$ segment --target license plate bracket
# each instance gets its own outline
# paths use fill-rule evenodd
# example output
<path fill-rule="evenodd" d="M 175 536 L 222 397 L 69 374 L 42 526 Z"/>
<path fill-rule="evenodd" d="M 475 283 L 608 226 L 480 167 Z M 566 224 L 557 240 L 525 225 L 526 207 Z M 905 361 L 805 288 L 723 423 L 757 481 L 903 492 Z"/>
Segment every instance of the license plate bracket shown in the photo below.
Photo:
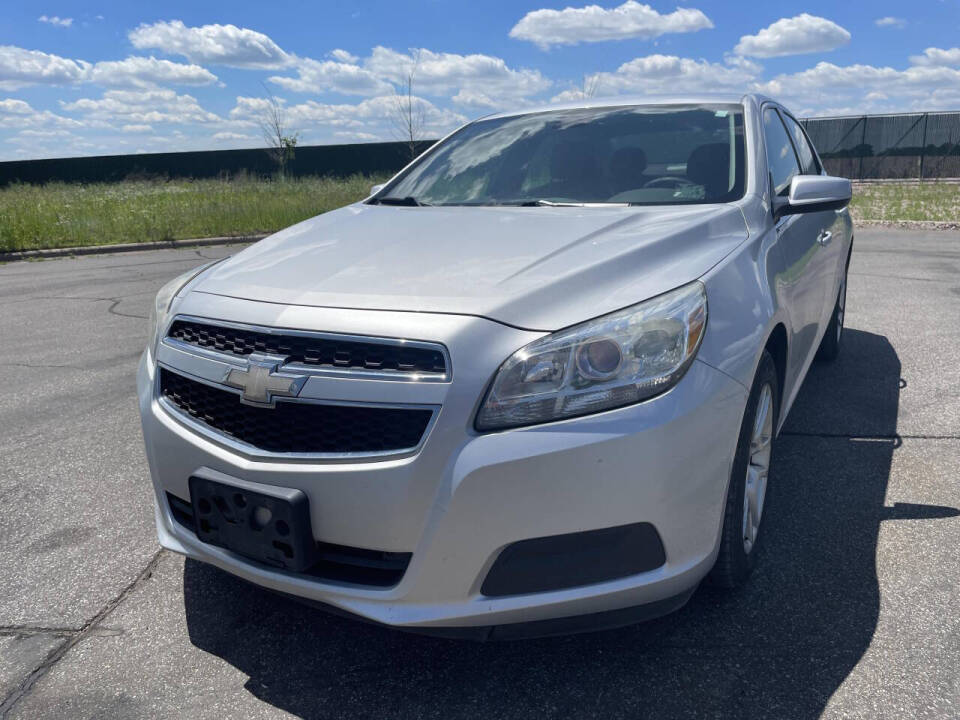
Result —
<path fill-rule="evenodd" d="M 221 547 L 256 561 L 295 572 L 305 571 L 318 560 L 316 543 L 312 534 L 308 499 L 301 490 L 260 485 L 241 481 L 221 482 L 197 476 L 188 479 L 196 534 L 204 542 Z"/>

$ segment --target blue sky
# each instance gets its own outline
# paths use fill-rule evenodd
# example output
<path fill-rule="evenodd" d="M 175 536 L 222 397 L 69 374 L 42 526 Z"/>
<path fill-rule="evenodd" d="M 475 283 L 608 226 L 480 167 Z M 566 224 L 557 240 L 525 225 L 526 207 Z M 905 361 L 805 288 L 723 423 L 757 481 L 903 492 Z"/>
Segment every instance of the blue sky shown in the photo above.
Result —
<path fill-rule="evenodd" d="M 802 116 L 960 108 L 960 1 L 753 3 L 689 0 L 682 2 L 513 2 L 369 1 L 362 3 L 303 2 L 129 2 L 108 1 L 7 3 L 0 19 L 0 159 L 10 159 L 260 146 L 265 97 L 271 93 L 283 107 L 287 123 L 308 144 L 397 139 L 395 90 L 416 58 L 413 90 L 428 138 L 492 111 L 577 98 L 587 85 L 601 95 L 721 90 L 756 90 L 776 96 Z"/>

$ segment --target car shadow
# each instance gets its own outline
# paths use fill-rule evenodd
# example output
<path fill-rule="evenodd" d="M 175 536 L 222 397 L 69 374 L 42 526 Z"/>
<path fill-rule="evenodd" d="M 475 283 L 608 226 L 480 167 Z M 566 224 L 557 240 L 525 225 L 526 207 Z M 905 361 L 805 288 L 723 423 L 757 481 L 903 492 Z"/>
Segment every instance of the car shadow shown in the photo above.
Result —
<path fill-rule="evenodd" d="M 765 516 L 763 558 L 746 588 L 730 594 L 702 586 L 682 611 L 656 621 L 603 632 L 548 639 L 482 644 L 415 636 L 330 615 L 271 594 L 205 564 L 185 561 L 184 598 L 189 639 L 197 647 L 222 658 L 250 677 L 245 687 L 259 699 L 298 716 L 310 718 L 347 717 L 632 717 L 721 716 L 815 718 L 867 649 L 877 624 L 879 604 L 876 558 L 878 531 L 883 520 L 950 517 L 960 514 L 955 508 L 884 503 L 892 458 L 900 444 L 896 431 L 901 368 L 897 354 L 884 336 L 847 329 L 839 362 L 814 366 L 797 400 L 791 419 L 778 441 Z"/>

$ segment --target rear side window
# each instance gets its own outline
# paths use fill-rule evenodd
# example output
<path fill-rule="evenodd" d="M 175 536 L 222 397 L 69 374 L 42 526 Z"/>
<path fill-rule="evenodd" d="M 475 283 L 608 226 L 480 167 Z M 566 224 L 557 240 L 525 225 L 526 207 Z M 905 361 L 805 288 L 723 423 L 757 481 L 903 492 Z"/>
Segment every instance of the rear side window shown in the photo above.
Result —
<path fill-rule="evenodd" d="M 808 175 L 817 175 L 821 173 L 814 153 L 805 134 L 799 124 L 791 117 L 787 115 L 782 115 L 783 119 L 793 138 L 795 148 L 799 157 L 801 168 L 801 174 Z"/>
<path fill-rule="evenodd" d="M 775 194 L 780 195 L 787 190 L 793 177 L 801 173 L 791 140 L 777 112 L 772 107 L 764 110 L 763 116 L 768 165 L 772 178 Z"/>

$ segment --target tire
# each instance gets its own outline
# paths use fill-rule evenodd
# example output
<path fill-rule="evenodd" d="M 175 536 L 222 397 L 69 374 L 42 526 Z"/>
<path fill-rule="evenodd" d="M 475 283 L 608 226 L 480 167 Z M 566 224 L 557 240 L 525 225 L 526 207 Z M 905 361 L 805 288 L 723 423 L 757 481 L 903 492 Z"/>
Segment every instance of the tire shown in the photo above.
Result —
<path fill-rule="evenodd" d="M 844 326 L 848 270 L 848 263 L 845 267 L 837 297 L 831 318 L 816 355 L 816 360 L 824 362 L 831 362 L 837 359 L 840 352 L 842 334 Z"/>
<path fill-rule="evenodd" d="M 728 489 L 719 551 L 716 563 L 708 577 L 710 583 L 718 587 L 732 589 L 742 586 L 752 572 L 761 543 L 760 524 L 767 486 L 773 436 L 776 430 L 780 393 L 777 369 L 771 356 L 765 349 L 752 385 L 742 423 Z M 751 498 L 759 501 L 759 509 L 752 527 L 748 527 L 748 507 L 745 500 L 748 494 L 748 484 L 752 489 Z M 758 437 L 757 428 L 761 439 L 766 436 L 765 444 L 758 442 L 752 451 L 753 440 Z M 758 417 L 758 409 L 767 411 L 763 417 Z M 764 457 L 766 465 L 762 470 Z"/>

